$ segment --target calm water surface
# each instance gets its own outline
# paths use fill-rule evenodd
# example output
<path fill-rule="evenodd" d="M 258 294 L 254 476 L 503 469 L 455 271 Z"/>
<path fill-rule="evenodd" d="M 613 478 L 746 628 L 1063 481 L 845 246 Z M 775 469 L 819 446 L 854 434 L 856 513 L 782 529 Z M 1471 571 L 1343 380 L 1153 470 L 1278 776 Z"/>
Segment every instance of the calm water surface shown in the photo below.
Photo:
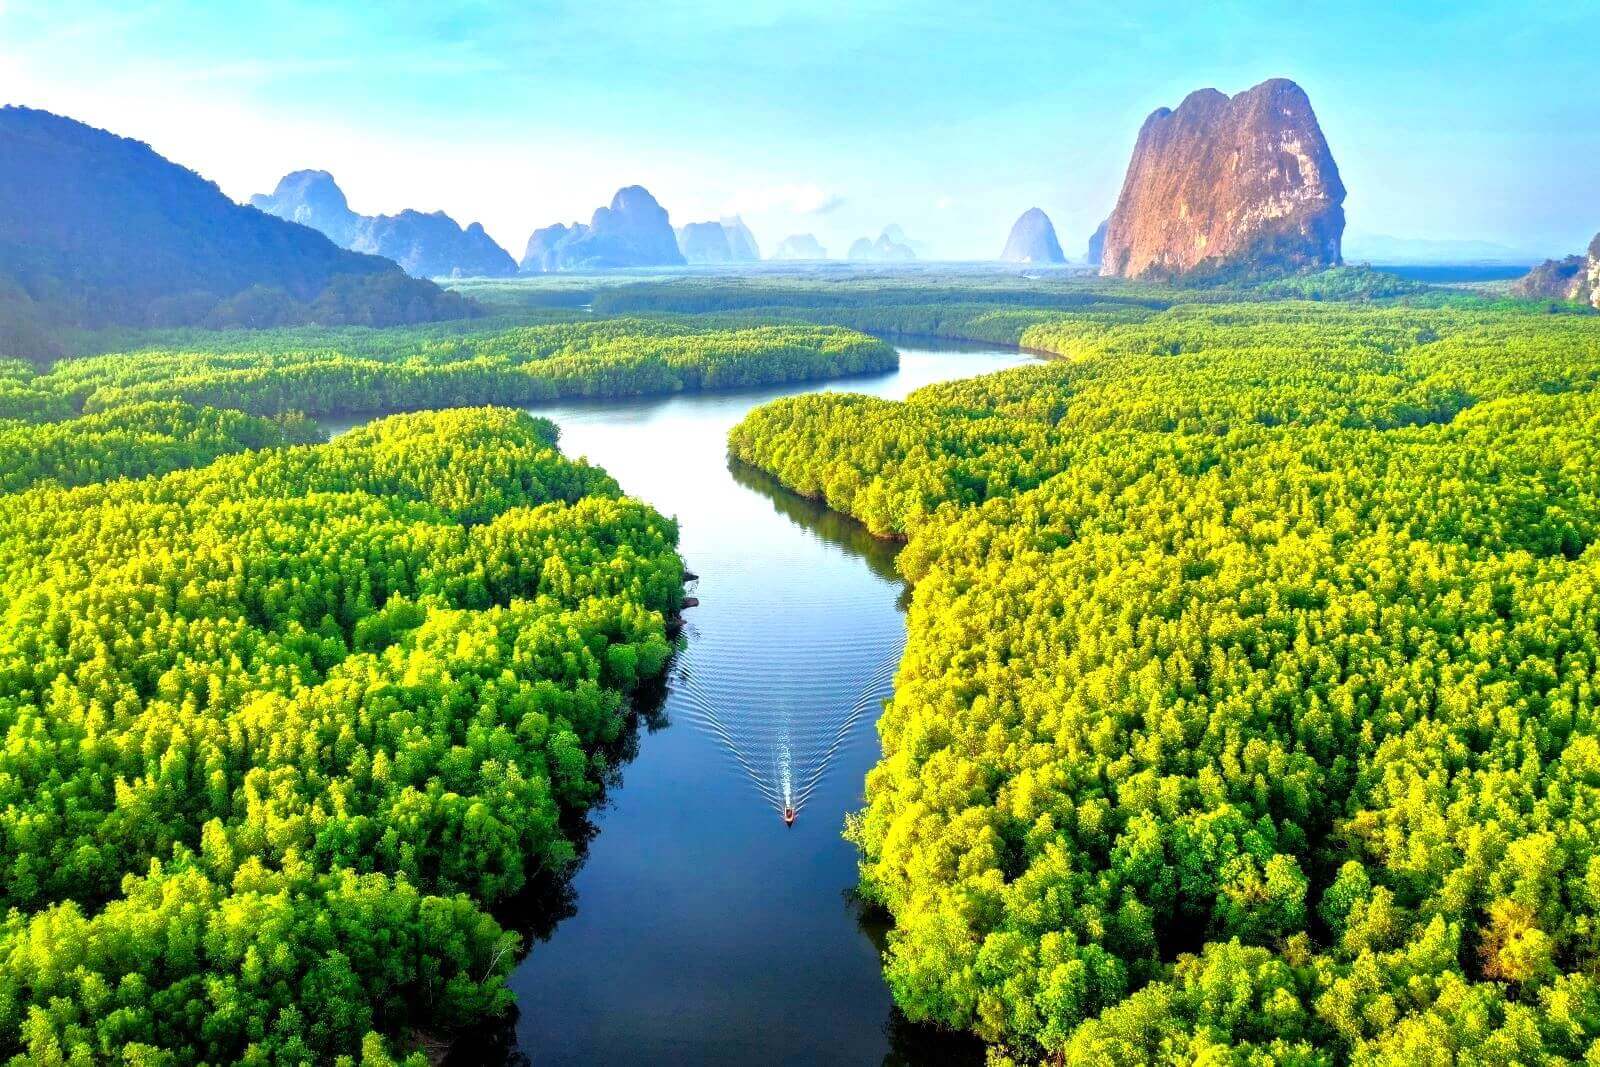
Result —
<path fill-rule="evenodd" d="M 1021 353 L 991 348 L 901 348 L 901 368 L 894 373 L 816 386 L 536 408 L 560 425 L 562 450 L 604 466 L 628 492 L 677 517 L 686 566 L 700 576 L 663 700 L 598 812 L 585 861 L 563 893 L 565 917 L 549 929 L 549 899 L 524 902 L 533 948 L 510 979 L 519 1007 L 509 1028 L 457 1046 L 452 1062 L 531 1059 L 534 1064 L 853 1064 L 961 1062 L 962 1043 L 897 1021 L 881 975 L 876 935 L 849 900 L 856 873 L 854 848 L 840 837 L 845 814 L 861 807 L 864 775 L 879 754 L 874 726 L 903 645 L 902 585 L 892 570 L 894 547 L 874 540 L 853 523 L 779 489 L 758 472 L 729 463 L 725 436 L 749 410 L 778 396 L 833 388 L 898 399 L 920 386 L 1028 362 Z M 786 802 L 800 809 L 792 828 L 780 816 Z"/>

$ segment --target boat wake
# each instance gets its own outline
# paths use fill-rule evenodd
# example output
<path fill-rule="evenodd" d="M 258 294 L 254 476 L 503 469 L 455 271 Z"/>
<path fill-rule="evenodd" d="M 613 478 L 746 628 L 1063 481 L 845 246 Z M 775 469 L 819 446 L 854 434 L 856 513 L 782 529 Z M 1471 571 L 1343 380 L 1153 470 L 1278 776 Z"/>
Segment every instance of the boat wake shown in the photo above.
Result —
<path fill-rule="evenodd" d="M 871 728 L 884 701 L 892 695 L 894 675 L 904 646 L 904 630 L 897 611 L 851 611 L 855 605 L 814 602 L 800 593 L 765 604 L 759 613 L 745 613 L 728 604 L 718 619 L 699 614 L 686 630 L 687 642 L 670 679 L 673 718 L 685 720 L 714 739 L 763 800 L 790 825 L 826 779 L 829 768 L 850 746 L 876 738 Z M 827 627 L 827 616 L 836 611 L 852 612 L 848 627 Z"/>

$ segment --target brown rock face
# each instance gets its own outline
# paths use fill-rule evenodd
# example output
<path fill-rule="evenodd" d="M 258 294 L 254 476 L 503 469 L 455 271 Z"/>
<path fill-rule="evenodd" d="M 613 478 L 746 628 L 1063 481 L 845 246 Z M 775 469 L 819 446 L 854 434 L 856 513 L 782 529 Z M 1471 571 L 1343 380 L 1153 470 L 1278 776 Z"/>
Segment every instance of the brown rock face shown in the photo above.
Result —
<path fill-rule="evenodd" d="M 1513 283 L 1510 290 L 1514 296 L 1532 299 L 1561 300 L 1576 300 L 1582 298 L 1586 280 L 1588 261 L 1584 256 L 1572 255 L 1560 260 L 1548 260 L 1532 269 L 1529 273 Z"/>
<path fill-rule="evenodd" d="M 1174 111 L 1164 108 L 1151 113 L 1140 132 L 1119 199 L 1107 228 L 1100 273 L 1132 277 L 1288 270 L 1339 264 L 1346 191 L 1305 92 L 1293 82 L 1275 78 L 1230 98 L 1212 88 L 1193 92 Z"/>
<path fill-rule="evenodd" d="M 1511 286 L 1511 295 L 1533 299 L 1584 302 L 1600 310 L 1600 234 L 1597 234 L 1588 247 L 1586 255 L 1573 255 L 1560 260 L 1547 260 Z"/>

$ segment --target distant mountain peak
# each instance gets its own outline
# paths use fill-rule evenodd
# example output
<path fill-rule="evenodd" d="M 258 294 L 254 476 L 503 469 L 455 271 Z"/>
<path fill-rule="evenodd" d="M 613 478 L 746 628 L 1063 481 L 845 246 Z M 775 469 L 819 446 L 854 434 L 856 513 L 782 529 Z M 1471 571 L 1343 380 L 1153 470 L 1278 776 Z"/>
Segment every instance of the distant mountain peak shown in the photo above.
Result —
<path fill-rule="evenodd" d="M 393 263 L 341 249 L 319 232 L 232 202 L 213 183 L 152 151 L 149 146 L 48 112 L 10 106 L 0 110 L 0 188 L 0 290 L 18 294 L 25 306 L 12 305 L 0 319 L 26 319 L 58 326 L 138 325 L 281 325 L 300 322 L 392 324 L 463 316 L 472 305 L 429 284 L 407 279 Z"/>
<path fill-rule="evenodd" d="M 1107 218 L 1100 223 L 1089 239 L 1086 250 L 1086 263 L 1090 266 L 1098 268 L 1102 265 L 1105 241 L 1110 219 Z"/>
<path fill-rule="evenodd" d="M 318 187 L 329 188 L 342 198 L 344 196 L 331 172 L 321 169 L 308 168 L 290 172 L 280 179 L 275 190 L 281 192 L 289 189 Z"/>
<path fill-rule="evenodd" d="M 525 272 L 683 265 L 686 259 L 679 248 L 678 237 L 671 226 L 669 214 L 642 185 L 627 185 L 616 192 L 608 205 L 596 209 L 589 224 L 554 225 L 534 231 L 520 267 Z"/>
<path fill-rule="evenodd" d="M 736 260 L 755 262 L 761 259 L 759 246 L 752 232 L 738 214 L 719 220 L 725 231 L 730 245 L 730 250 Z"/>
<path fill-rule="evenodd" d="M 1000 258 L 1007 262 L 1041 264 L 1057 264 L 1066 262 L 1066 257 L 1062 249 L 1051 221 L 1044 211 L 1036 206 L 1025 211 L 1014 223 Z"/>
<path fill-rule="evenodd" d="M 759 253 L 752 234 L 738 217 L 716 221 L 690 223 L 676 230 L 680 250 L 688 264 L 705 264 L 759 261 Z"/>
<path fill-rule="evenodd" d="M 393 216 L 363 216 L 352 211 L 334 177 L 324 170 L 295 171 L 281 179 L 272 195 L 251 197 L 251 205 L 271 214 L 317 229 L 342 247 L 391 259 L 413 276 L 423 278 L 457 276 L 504 276 L 516 273 L 516 263 L 476 222 L 462 230 L 446 212 L 406 209 Z"/>
<path fill-rule="evenodd" d="M 772 258 L 776 260 L 822 260 L 827 258 L 826 250 L 812 233 L 790 235 L 782 240 L 774 251 Z"/>
<path fill-rule="evenodd" d="M 665 210 L 648 190 L 641 185 L 631 185 L 620 188 L 614 195 L 609 206 L 611 211 L 620 213 L 645 212 L 666 214 Z"/>
<path fill-rule="evenodd" d="M 854 260 L 879 261 L 907 261 L 917 259 L 916 254 L 901 228 L 896 224 L 887 225 L 875 241 L 865 237 L 857 239 L 851 246 L 848 253 L 848 258 Z"/>
<path fill-rule="evenodd" d="M 349 248 L 361 217 L 350 209 L 346 196 L 328 171 L 307 169 L 291 172 L 279 180 L 272 195 L 257 194 L 249 200 L 251 206 L 284 219 L 319 230 L 341 247 Z"/>

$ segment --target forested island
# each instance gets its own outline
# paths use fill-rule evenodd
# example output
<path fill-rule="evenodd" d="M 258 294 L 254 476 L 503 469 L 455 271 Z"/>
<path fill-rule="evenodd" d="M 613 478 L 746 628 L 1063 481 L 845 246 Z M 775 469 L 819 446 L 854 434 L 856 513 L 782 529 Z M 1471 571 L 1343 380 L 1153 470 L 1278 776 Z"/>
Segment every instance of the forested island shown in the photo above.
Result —
<path fill-rule="evenodd" d="M 616 397 L 744 387 L 846 376 L 894 367 L 896 352 L 885 342 L 845 328 L 798 323 L 700 322 L 622 317 L 597 321 L 567 321 L 513 325 L 505 322 L 379 330 L 286 329 L 261 331 L 165 333 L 123 351 L 62 361 L 41 375 L 16 362 L 0 380 L 0 412 L 99 412 L 131 404 L 170 399 L 269 416 L 393 411 L 489 404 L 525 404 L 567 397 Z"/>

